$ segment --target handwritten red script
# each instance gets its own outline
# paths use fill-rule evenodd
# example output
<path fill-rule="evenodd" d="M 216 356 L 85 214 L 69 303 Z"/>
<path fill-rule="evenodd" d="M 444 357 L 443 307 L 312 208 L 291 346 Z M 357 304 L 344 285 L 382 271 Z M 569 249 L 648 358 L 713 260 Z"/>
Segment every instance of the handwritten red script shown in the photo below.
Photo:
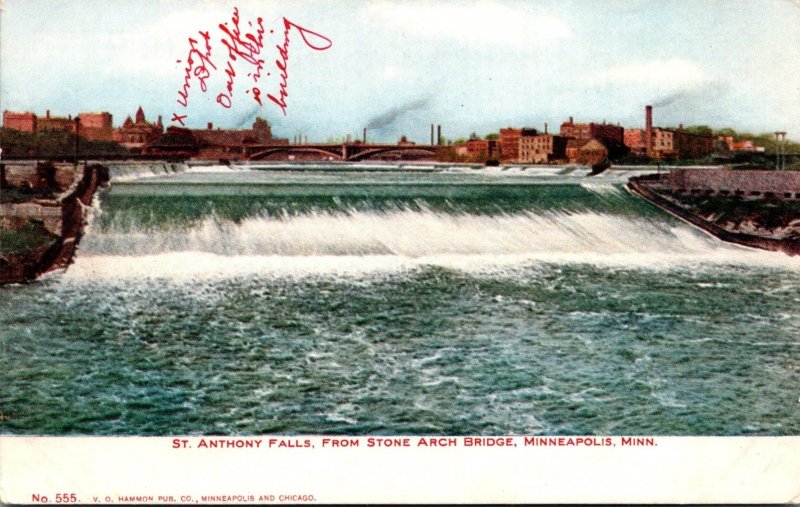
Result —
<path fill-rule="evenodd" d="M 222 51 L 222 59 L 212 48 L 212 37 L 209 31 L 198 31 L 199 37 L 188 37 L 189 51 L 185 59 L 183 82 L 178 91 L 177 103 L 184 109 L 182 115 L 174 111 L 171 121 L 184 127 L 188 114 L 190 92 L 193 84 L 197 85 L 202 93 L 207 93 L 209 89 L 209 80 L 218 70 L 218 62 L 226 77 L 225 87 L 216 94 L 216 103 L 226 109 L 232 108 L 237 76 L 244 74 L 246 85 L 245 93 L 250 95 L 259 106 L 263 106 L 261 84 L 266 78 L 263 71 L 267 68 L 264 49 L 265 37 L 265 28 L 261 17 L 242 23 L 239 10 L 236 6 L 230 20 L 217 25 L 222 35 L 219 40 L 226 51 Z M 317 32 L 303 27 L 283 17 L 282 21 L 283 27 L 283 41 L 274 46 L 278 56 L 273 62 L 280 80 L 274 85 L 276 92 L 267 94 L 267 98 L 279 108 L 286 116 L 288 104 L 286 100 L 288 95 L 290 31 L 293 29 L 299 34 L 306 46 L 316 51 L 328 50 L 332 45 L 331 39 Z M 274 34 L 274 30 L 269 30 L 270 34 Z M 271 72 L 267 72 L 267 76 L 271 76 Z M 176 62 L 183 63 L 183 59 Z"/>

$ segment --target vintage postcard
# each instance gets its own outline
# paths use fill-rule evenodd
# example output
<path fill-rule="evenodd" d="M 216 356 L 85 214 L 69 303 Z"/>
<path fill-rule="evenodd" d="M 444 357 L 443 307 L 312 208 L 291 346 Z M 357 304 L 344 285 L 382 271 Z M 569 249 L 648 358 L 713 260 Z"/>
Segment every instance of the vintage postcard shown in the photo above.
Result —
<path fill-rule="evenodd" d="M 784 0 L 729 1 L 559 0 L 112 1 L 4 0 L 0 14 L 0 501 L 13 504 L 376 503 L 554 502 L 787 503 L 800 501 L 800 74 L 800 2 Z"/>

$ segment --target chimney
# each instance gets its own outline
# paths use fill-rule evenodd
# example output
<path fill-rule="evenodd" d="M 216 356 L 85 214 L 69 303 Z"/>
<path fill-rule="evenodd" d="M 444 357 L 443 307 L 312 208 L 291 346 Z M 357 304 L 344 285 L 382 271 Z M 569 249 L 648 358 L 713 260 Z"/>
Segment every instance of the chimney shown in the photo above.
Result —
<path fill-rule="evenodd" d="M 442 142 L 441 125 L 438 125 L 437 128 L 437 145 L 441 145 Z"/>
<path fill-rule="evenodd" d="M 207 130 L 213 130 L 213 124 L 212 122 L 208 122 L 207 125 Z"/>
<path fill-rule="evenodd" d="M 50 117 L 50 110 L 48 110 L 50 109 L 46 110 L 46 118 L 49 119 Z"/>
<path fill-rule="evenodd" d="M 434 139 L 435 132 L 434 131 L 434 124 L 431 124 L 430 139 L 430 144 L 433 145 L 435 144 Z"/>
<path fill-rule="evenodd" d="M 652 106 L 647 104 L 646 108 L 645 129 L 645 141 L 646 153 L 648 157 L 653 157 L 653 146 L 652 118 Z"/>
<path fill-rule="evenodd" d="M 547 134 L 548 132 L 548 125 L 546 121 L 544 124 L 544 134 Z"/>
<path fill-rule="evenodd" d="M 572 115 L 571 117 L 570 115 L 569 120 L 570 125 L 572 125 L 574 123 Z"/>
<path fill-rule="evenodd" d="M 367 140 L 367 129 L 365 128 L 363 128 L 363 136 L 362 143 L 365 144 L 366 144 Z"/>

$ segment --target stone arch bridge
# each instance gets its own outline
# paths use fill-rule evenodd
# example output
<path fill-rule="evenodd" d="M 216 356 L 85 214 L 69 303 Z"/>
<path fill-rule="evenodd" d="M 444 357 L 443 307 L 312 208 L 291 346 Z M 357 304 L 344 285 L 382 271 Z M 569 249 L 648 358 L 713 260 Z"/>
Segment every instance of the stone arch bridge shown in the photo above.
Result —
<path fill-rule="evenodd" d="M 395 145 L 359 144 L 299 144 L 279 145 L 247 146 L 245 154 L 247 159 L 255 161 L 275 161 L 298 160 L 321 161 L 348 161 L 352 162 L 370 160 L 437 160 L 439 152 L 445 146 L 419 145 Z"/>

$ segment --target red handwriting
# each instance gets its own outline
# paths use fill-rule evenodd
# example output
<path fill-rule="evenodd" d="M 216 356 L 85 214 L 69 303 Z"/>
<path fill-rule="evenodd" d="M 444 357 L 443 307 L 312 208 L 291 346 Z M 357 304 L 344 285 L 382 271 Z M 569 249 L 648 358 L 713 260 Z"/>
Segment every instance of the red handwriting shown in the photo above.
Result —
<path fill-rule="evenodd" d="M 280 72 L 281 80 L 279 94 L 279 99 L 268 93 L 268 98 L 280 108 L 285 116 L 287 105 L 285 100 L 288 95 L 287 89 L 289 50 L 289 30 L 293 27 L 299 32 L 306 45 L 314 50 L 321 51 L 329 49 L 332 45 L 332 41 L 328 37 L 302 27 L 283 17 L 284 31 L 284 40 L 283 45 L 276 45 L 281 59 L 274 62 Z M 328 43 L 321 45 L 314 45 L 306 36 L 314 38 L 321 42 Z"/>
<path fill-rule="evenodd" d="M 211 75 L 209 68 L 210 67 L 216 71 L 216 67 L 211 60 L 211 52 L 210 37 L 208 32 L 198 31 L 203 38 L 205 47 L 203 52 L 197 48 L 198 41 L 193 38 L 189 37 L 190 50 L 187 57 L 183 85 L 178 92 L 179 97 L 176 101 L 184 107 L 188 107 L 188 99 L 190 86 L 190 81 L 192 76 L 196 77 L 203 92 L 207 92 L 207 85 L 206 81 Z M 180 116 L 174 113 L 172 120 L 184 125 L 183 120 L 187 115 Z M 199 60 L 195 66 L 195 55 Z M 181 63 L 181 59 L 176 62 Z"/>
<path fill-rule="evenodd" d="M 255 67 L 255 71 L 249 74 L 257 84 L 264 66 L 264 59 L 257 58 L 263 47 L 263 37 L 264 33 L 263 20 L 260 16 L 256 22 L 258 27 L 255 34 L 249 33 L 242 35 L 239 25 L 240 18 L 238 8 L 234 8 L 234 13 L 231 19 L 233 29 L 229 28 L 227 22 L 219 25 L 220 29 L 227 35 L 227 39 L 222 39 L 222 43 L 228 50 L 229 59 L 225 71 L 227 76 L 226 91 L 221 93 L 217 96 L 217 103 L 226 108 L 230 108 L 232 103 L 235 73 L 232 63 L 240 58 Z M 260 89 L 253 87 L 254 98 L 260 105 Z M 253 22 L 248 22 L 249 26 L 253 28 Z"/>
<path fill-rule="evenodd" d="M 263 107 L 262 92 L 259 83 L 264 79 L 265 60 L 264 56 L 265 30 L 262 17 L 243 23 L 238 7 L 234 7 L 230 20 L 218 25 L 223 35 L 219 42 L 227 49 L 227 60 L 222 68 L 225 79 L 225 86 L 216 96 L 216 103 L 227 110 L 232 107 L 236 86 L 237 72 L 246 74 L 253 81 L 245 90 L 259 106 Z M 211 36 L 208 31 L 198 31 L 202 39 L 188 38 L 190 49 L 186 59 L 182 86 L 179 88 L 177 102 L 182 108 L 188 108 L 192 80 L 196 79 L 201 92 L 206 93 L 209 87 L 209 80 L 217 67 L 212 60 Z M 293 27 L 301 36 L 305 45 L 314 50 L 321 51 L 329 49 L 332 45 L 331 39 L 317 32 L 303 27 L 283 17 L 283 44 L 275 44 L 279 56 L 274 62 L 279 75 L 278 89 L 275 94 L 267 94 L 268 99 L 278 106 L 285 116 L 287 114 L 289 43 L 289 33 Z M 184 126 L 188 115 L 174 112 L 170 121 Z"/>

